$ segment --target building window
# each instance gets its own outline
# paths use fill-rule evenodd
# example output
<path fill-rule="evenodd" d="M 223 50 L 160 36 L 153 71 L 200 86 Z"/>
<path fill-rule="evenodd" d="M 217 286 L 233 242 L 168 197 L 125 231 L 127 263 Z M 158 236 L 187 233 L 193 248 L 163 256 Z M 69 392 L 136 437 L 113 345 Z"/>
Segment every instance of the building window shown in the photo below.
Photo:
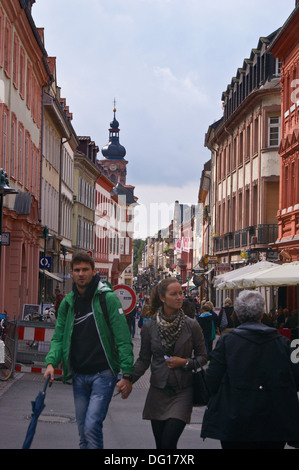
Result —
<path fill-rule="evenodd" d="M 4 42 L 4 31 L 5 15 L 3 10 L 0 6 L 0 67 L 3 67 L 4 50 L 3 46 Z"/>
<path fill-rule="evenodd" d="M 19 132 L 18 151 L 18 181 L 21 182 L 22 182 L 22 173 L 23 169 L 22 165 L 23 161 L 23 129 L 21 125 L 19 123 Z"/>
<path fill-rule="evenodd" d="M 243 130 L 240 134 L 239 139 L 239 164 L 240 166 L 243 162 L 244 143 L 244 139 Z"/>
<path fill-rule="evenodd" d="M 29 178 L 29 155 L 30 145 L 29 138 L 30 137 L 26 136 L 25 143 L 25 163 L 24 161 L 25 172 L 24 179 L 25 179 L 24 183 L 26 188 L 29 188 L 29 182 L 28 184 Z"/>
<path fill-rule="evenodd" d="M 2 162 L 2 167 L 6 167 L 7 149 L 7 115 L 5 111 L 3 114 L 3 147 Z"/>
<path fill-rule="evenodd" d="M 275 76 L 279 76 L 281 75 L 281 71 L 282 63 L 280 59 L 276 58 L 275 63 Z"/>
<path fill-rule="evenodd" d="M 7 17 L 6 19 L 5 28 L 5 37 L 4 35 L 5 40 L 4 45 L 4 69 L 6 73 L 6 74 L 10 79 L 11 73 L 11 59 L 12 39 L 12 27 L 10 22 Z"/>
<path fill-rule="evenodd" d="M 237 157 L 237 139 L 235 136 L 233 143 L 233 154 L 232 169 L 233 171 L 236 167 Z"/>
<path fill-rule="evenodd" d="M 246 131 L 246 158 L 250 158 L 251 152 L 251 127 L 252 126 L 248 125 Z"/>
<path fill-rule="evenodd" d="M 27 73 L 26 92 L 26 102 L 28 109 L 31 109 L 32 101 L 32 69 L 31 65 L 29 61 L 27 61 Z"/>
<path fill-rule="evenodd" d="M 259 119 L 257 116 L 254 120 L 254 128 L 253 145 L 253 154 L 254 156 L 257 152 L 258 154 L 259 140 Z"/>
<path fill-rule="evenodd" d="M 16 137 L 17 121 L 15 116 L 12 116 L 11 133 L 11 157 L 10 164 L 11 176 L 14 177 L 16 176 L 15 166 L 16 160 Z"/>
<path fill-rule="evenodd" d="M 25 99 L 25 73 L 26 75 L 25 66 L 25 61 L 26 63 L 25 57 L 25 53 L 23 48 L 21 46 L 20 53 L 20 76 L 19 85 L 20 87 L 19 92 L 22 99 Z"/>
<path fill-rule="evenodd" d="M 19 54 L 20 56 L 19 49 L 19 40 L 16 34 L 14 36 L 14 41 L 13 60 L 13 83 L 16 89 L 18 88 L 19 84 Z"/>
<path fill-rule="evenodd" d="M 268 147 L 277 147 L 279 146 L 280 138 L 280 117 L 276 116 L 278 117 L 269 117 L 268 120 Z"/>

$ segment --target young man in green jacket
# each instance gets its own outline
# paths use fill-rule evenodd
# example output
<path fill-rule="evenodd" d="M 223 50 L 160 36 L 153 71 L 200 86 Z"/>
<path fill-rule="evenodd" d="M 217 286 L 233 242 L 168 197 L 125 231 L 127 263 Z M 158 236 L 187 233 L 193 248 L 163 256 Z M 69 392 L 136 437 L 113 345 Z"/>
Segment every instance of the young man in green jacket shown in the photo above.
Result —
<path fill-rule="evenodd" d="M 71 274 L 74 282 L 72 291 L 62 301 L 58 311 L 58 315 L 49 353 L 46 357 L 46 364 L 45 379 L 50 375 L 50 380 L 54 381 L 54 371 L 62 359 L 65 382 L 72 376 L 75 407 L 80 441 L 80 448 L 103 448 L 103 435 L 102 428 L 117 380 L 120 369 L 122 370 L 122 378 L 117 384 L 117 388 L 122 394 L 122 398 L 127 398 L 132 389 L 133 347 L 124 312 L 118 297 L 114 294 L 112 286 L 106 282 L 101 282 L 99 277 L 96 273 L 93 259 L 87 253 L 78 253 L 73 257 L 71 265 Z M 107 323 L 102 307 L 103 301 L 106 302 Z"/>

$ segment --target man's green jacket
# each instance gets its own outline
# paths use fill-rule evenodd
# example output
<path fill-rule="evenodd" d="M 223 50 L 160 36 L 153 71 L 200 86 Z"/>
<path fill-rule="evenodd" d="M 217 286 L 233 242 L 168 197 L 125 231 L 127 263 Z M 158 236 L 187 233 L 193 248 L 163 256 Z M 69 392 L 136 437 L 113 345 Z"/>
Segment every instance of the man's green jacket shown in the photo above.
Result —
<path fill-rule="evenodd" d="M 99 282 L 92 301 L 93 311 L 100 341 L 102 345 L 109 365 L 114 374 L 117 375 L 121 369 L 123 374 L 132 374 L 134 358 L 133 353 L 133 347 L 129 330 L 124 312 L 121 305 L 120 301 L 113 291 L 113 287 L 107 282 Z M 75 295 L 72 290 L 62 301 L 59 308 L 55 329 L 51 342 L 50 350 L 46 357 L 45 362 L 46 366 L 52 364 L 55 369 L 62 360 L 63 365 L 64 381 L 68 380 L 72 374 L 71 368 L 69 363 L 72 333 L 74 324 L 74 309 Z M 107 324 L 100 303 L 100 294 L 105 291 L 105 299 L 107 307 L 107 311 L 113 337 Z"/>

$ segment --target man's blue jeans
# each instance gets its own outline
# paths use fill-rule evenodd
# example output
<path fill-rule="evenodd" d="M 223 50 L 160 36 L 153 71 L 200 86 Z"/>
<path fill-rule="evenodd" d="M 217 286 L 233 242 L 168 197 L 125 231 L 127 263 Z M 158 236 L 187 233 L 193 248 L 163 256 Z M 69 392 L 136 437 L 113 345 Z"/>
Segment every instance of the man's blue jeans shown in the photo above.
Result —
<path fill-rule="evenodd" d="M 73 379 L 73 389 L 75 408 L 80 441 L 79 444 L 81 449 L 103 449 L 103 434 L 102 429 L 103 425 L 117 380 L 111 370 L 106 370 L 92 375 L 74 374 Z"/>

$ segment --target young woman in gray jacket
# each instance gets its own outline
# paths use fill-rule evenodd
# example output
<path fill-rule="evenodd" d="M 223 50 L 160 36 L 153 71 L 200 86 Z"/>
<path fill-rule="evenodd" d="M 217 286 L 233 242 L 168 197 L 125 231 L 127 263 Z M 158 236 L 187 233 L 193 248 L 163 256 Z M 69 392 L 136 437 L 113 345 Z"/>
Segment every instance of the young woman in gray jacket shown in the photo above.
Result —
<path fill-rule="evenodd" d="M 181 286 L 175 278 L 169 278 L 160 282 L 152 291 L 147 316 L 152 318 L 146 322 L 141 332 L 141 347 L 139 356 L 134 366 L 133 377 L 133 384 L 141 377 L 147 369 L 151 366 L 150 386 L 143 412 L 143 418 L 151 421 L 157 449 L 176 449 L 178 440 L 191 417 L 193 391 L 192 382 L 193 356 L 203 365 L 207 362 L 207 356 L 203 334 L 198 322 L 186 316 L 182 310 L 183 294 Z"/>

